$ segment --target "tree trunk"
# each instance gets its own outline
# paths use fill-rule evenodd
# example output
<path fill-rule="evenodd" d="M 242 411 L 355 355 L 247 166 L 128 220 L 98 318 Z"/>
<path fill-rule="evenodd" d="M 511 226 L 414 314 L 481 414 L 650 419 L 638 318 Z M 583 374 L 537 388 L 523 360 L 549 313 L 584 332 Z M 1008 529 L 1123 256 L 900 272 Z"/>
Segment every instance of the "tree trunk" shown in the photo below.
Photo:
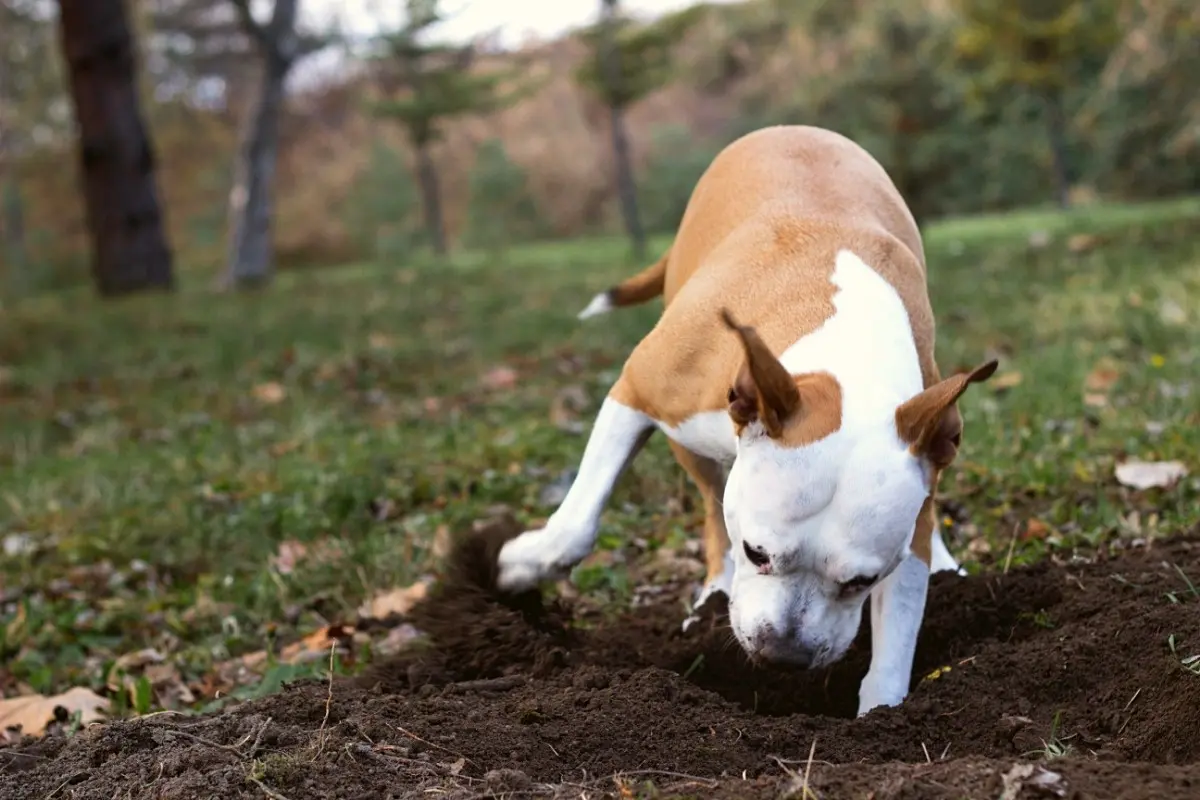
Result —
<path fill-rule="evenodd" d="M 230 198 L 230 248 L 224 285 L 246 287 L 261 286 L 271 280 L 273 264 L 271 229 L 273 189 L 279 150 L 279 125 L 290 61 L 269 53 L 264 61 L 259 94 L 244 137 L 236 168 L 234 185 Z"/>
<path fill-rule="evenodd" d="M 151 289 L 166 290 L 173 289 L 172 255 L 166 240 L 155 175 L 155 154 L 141 111 L 136 85 L 134 44 L 123 0 L 59 0 L 60 39 L 69 74 L 68 80 L 78 128 L 81 178 L 92 249 L 92 272 L 99 294 L 110 296 Z"/>
<path fill-rule="evenodd" d="M 1054 92 L 1044 95 L 1044 100 L 1053 174 L 1058 202 L 1061 208 L 1066 209 L 1070 208 L 1070 181 L 1065 130 L 1065 122 L 1060 94 Z"/>
<path fill-rule="evenodd" d="M 431 244 L 436 254 L 442 256 L 448 252 L 441 201 L 438 174 L 427 144 L 418 144 L 415 148 L 416 152 L 418 180 L 420 188 L 426 225 Z"/>
<path fill-rule="evenodd" d="M 634 257 L 639 260 L 644 260 L 646 249 L 646 239 L 639 212 L 629 141 L 625 125 L 623 109 L 615 107 L 611 109 L 611 136 L 616 168 L 616 177 L 618 197 L 625 226 L 632 244 Z"/>
<path fill-rule="evenodd" d="M 614 102 L 610 104 L 610 133 L 615 163 L 618 198 L 624 224 L 632 245 L 634 258 L 644 261 L 646 248 L 645 235 L 638 208 L 636 185 L 633 174 L 631 152 L 624 117 L 624 109 L 620 103 Z M 618 0 L 602 0 L 602 21 L 604 25 L 602 65 L 609 96 L 621 95 L 619 84 L 622 80 L 620 53 L 616 44 L 615 37 L 618 9 Z"/>

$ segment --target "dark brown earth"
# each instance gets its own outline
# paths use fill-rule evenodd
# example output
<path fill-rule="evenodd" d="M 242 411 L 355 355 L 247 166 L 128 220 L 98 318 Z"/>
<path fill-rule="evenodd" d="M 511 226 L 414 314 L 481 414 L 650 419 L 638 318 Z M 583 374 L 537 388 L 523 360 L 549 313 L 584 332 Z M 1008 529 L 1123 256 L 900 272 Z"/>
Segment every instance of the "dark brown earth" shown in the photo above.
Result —
<path fill-rule="evenodd" d="M 447 576 L 411 620 L 431 642 L 352 681 L 294 685 L 281 694 L 199 718 L 166 715 L 94 726 L 69 739 L 53 737 L 0 751 L 0 798 L 184 798 L 634 797 L 803 798 L 869 798 L 1200 798 L 1200 679 L 1180 659 L 1200 651 L 1200 600 L 1183 575 L 1200 582 L 1200 539 L 1189 538 L 1103 553 L 1086 562 L 1042 565 L 973 577 L 935 576 L 917 658 L 915 688 L 904 706 L 853 719 L 858 682 L 868 666 L 867 629 L 845 660 L 827 671 L 803 673 L 749 667 L 718 617 L 681 636 L 683 588 L 650 596 L 619 617 L 589 616 L 558 602 L 543 607 L 537 594 L 501 601 L 488 592 L 495 545 L 512 531 L 502 524 L 460 545 Z"/>

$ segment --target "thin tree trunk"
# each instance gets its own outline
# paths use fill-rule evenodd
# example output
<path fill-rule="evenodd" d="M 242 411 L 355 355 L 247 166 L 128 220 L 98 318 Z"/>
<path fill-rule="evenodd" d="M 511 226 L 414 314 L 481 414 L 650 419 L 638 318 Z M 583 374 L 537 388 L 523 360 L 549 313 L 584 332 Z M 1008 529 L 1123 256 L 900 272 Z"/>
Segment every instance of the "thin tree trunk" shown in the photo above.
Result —
<path fill-rule="evenodd" d="M 172 255 L 163 232 L 164 224 L 155 177 L 155 153 L 142 115 L 136 87 L 134 44 L 123 0 L 59 0 L 60 39 L 69 75 L 69 83 L 78 129 L 81 176 L 92 249 L 92 273 L 100 295 L 110 296 L 151 289 L 166 290 L 173 289 Z"/>
<path fill-rule="evenodd" d="M 1052 168 L 1057 198 L 1061 208 L 1066 209 L 1070 207 L 1070 181 L 1064 119 L 1061 98 L 1057 93 L 1051 92 L 1044 96 L 1048 137 L 1051 152 Z"/>
<path fill-rule="evenodd" d="M 442 256 L 448 252 L 437 170 L 429 152 L 428 145 L 416 145 L 417 171 L 423 206 L 425 222 L 432 246 L 437 255 Z"/>
<path fill-rule="evenodd" d="M 638 206 L 636 184 L 634 179 L 629 139 L 624 119 L 624 110 L 619 103 L 611 103 L 610 108 L 610 133 L 615 163 L 618 199 L 625 227 L 632 244 L 634 257 L 640 261 L 645 258 L 646 242 Z M 605 26 L 603 41 L 604 52 L 602 56 L 605 81 L 608 85 L 609 95 L 619 95 L 619 84 L 622 80 L 620 57 L 615 38 L 619 0 L 602 0 L 602 20 Z"/>
<path fill-rule="evenodd" d="M 259 286 L 271 281 L 273 269 L 273 254 L 271 228 L 273 189 L 278 159 L 280 118 L 284 100 L 286 77 L 291 65 L 286 60 L 268 55 L 264 63 L 259 94 L 242 144 L 236 169 L 234 187 L 230 196 L 231 236 L 225 285 L 246 287 Z"/>
<path fill-rule="evenodd" d="M 615 107 L 611 109 L 611 136 L 616 168 L 616 176 L 618 197 L 625 226 L 633 247 L 634 258 L 644 261 L 646 249 L 646 239 L 639 212 L 636 187 L 632 166 L 631 150 L 624 120 L 623 109 Z"/>

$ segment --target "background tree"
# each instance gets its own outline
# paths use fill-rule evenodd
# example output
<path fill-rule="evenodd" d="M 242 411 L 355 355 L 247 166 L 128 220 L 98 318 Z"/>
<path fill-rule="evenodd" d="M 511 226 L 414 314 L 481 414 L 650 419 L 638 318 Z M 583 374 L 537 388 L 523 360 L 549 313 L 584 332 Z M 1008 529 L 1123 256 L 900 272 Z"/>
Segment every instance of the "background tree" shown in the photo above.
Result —
<path fill-rule="evenodd" d="M 577 80 L 603 102 L 609 113 L 611 145 L 615 162 L 617 193 L 623 221 L 636 259 L 645 259 L 645 233 L 638 207 L 637 193 L 625 116 L 629 107 L 666 83 L 672 75 L 671 50 L 696 16 L 693 12 L 670 15 L 651 25 L 640 25 L 621 15 L 617 0 L 601 0 L 601 13 L 598 23 L 582 34 L 589 47 L 589 56 L 577 71 Z"/>
<path fill-rule="evenodd" d="M 1119 38 L 1117 19 L 1119 0 L 953 0 L 961 21 L 956 44 L 959 56 L 974 72 L 970 90 L 978 98 L 992 94 L 998 86 L 1016 85 L 1032 92 L 1042 101 L 1055 185 L 1060 206 L 1068 207 L 1071 180 L 1064 107 L 1064 92 L 1082 73 L 1095 71 L 1096 63 L 1105 61 Z"/>
<path fill-rule="evenodd" d="M 484 113 L 505 107 L 532 89 L 532 85 L 518 80 L 519 67 L 484 69 L 476 62 L 480 51 L 476 42 L 458 45 L 427 41 L 431 30 L 445 19 L 436 0 L 406 0 L 407 18 L 404 27 L 380 37 L 380 53 L 374 58 L 377 78 L 385 99 L 372 104 L 376 116 L 395 120 L 402 126 L 414 152 L 416 173 L 430 243 L 437 255 L 444 255 L 448 249 L 438 172 L 430 148 L 441 136 L 443 122 L 462 115 Z"/>
<path fill-rule="evenodd" d="M 301 58 L 322 48 L 325 44 L 317 38 L 301 36 L 297 30 L 298 0 L 274 0 L 269 21 L 261 24 L 252 14 L 249 0 L 230 0 L 237 13 L 243 31 L 251 38 L 261 57 L 261 73 L 258 93 L 246 127 L 236 165 L 234 183 L 230 196 L 230 238 L 227 270 L 223 282 L 225 286 L 257 286 L 269 281 L 272 270 L 271 222 L 273 185 L 278 160 L 280 119 L 284 103 L 287 78 L 293 67 Z"/>
<path fill-rule="evenodd" d="M 59 0 L 59 30 L 78 133 L 80 165 L 92 254 L 92 273 L 99 293 L 108 296 L 150 289 L 173 289 L 172 255 L 165 237 L 164 224 L 155 177 L 155 152 L 142 115 L 135 74 L 137 64 L 133 36 L 123 0 Z"/>

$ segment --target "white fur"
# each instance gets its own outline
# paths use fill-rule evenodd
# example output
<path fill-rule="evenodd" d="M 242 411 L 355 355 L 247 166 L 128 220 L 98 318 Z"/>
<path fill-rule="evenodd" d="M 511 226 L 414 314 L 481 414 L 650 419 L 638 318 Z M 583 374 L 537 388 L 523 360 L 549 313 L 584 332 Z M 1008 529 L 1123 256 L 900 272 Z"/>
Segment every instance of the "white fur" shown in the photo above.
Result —
<path fill-rule="evenodd" d="M 594 316 L 605 314 L 614 309 L 614 307 L 608 292 L 604 292 L 594 296 L 590 302 L 577 316 L 580 321 Z"/>
<path fill-rule="evenodd" d="M 543 529 L 526 532 L 505 544 L 500 550 L 498 584 L 502 589 L 513 591 L 531 588 L 543 580 L 563 576 L 592 550 L 597 536 L 600 516 L 616 482 L 627 465 L 642 447 L 653 429 L 654 421 L 643 413 L 608 398 L 602 403 L 586 446 L 577 476 L 560 506 L 552 515 Z"/>
<path fill-rule="evenodd" d="M 791 373 L 827 371 L 839 381 L 843 404 L 840 430 L 822 440 L 802 448 L 781 448 L 753 424 L 738 439 L 725 412 L 707 412 L 670 427 L 609 399 L 603 403 L 584 453 L 577 480 L 544 529 L 527 532 L 505 545 L 499 556 L 501 588 L 527 588 L 548 577 L 562 575 L 592 550 L 602 510 L 619 476 L 655 426 L 694 452 L 731 465 L 724 497 L 724 513 L 732 544 L 725 574 L 701 591 L 700 602 L 717 590 L 730 595 L 733 631 L 747 652 L 763 658 L 821 666 L 840 659 L 859 629 L 866 590 L 846 599 L 838 596 L 838 583 L 864 574 L 881 576 L 871 590 L 873 622 L 872 663 L 861 688 L 859 712 L 902 701 L 907 691 L 916 639 L 924 609 L 928 570 L 910 551 L 916 517 L 928 493 L 928 467 L 911 455 L 895 429 L 895 408 L 923 390 L 921 370 L 908 316 L 897 291 L 853 252 L 840 251 L 833 272 L 835 314 L 820 328 L 791 345 L 780 358 Z M 772 558 L 772 574 L 760 574 L 743 553 L 743 541 L 765 550 Z M 933 544 L 934 569 L 958 569 L 938 533 Z M 612 308 L 606 295 L 598 295 L 579 317 L 593 316 Z"/>
<path fill-rule="evenodd" d="M 658 422 L 658 427 L 671 439 L 694 453 L 727 465 L 731 464 L 736 456 L 737 442 L 734 423 L 726 410 L 699 413 L 673 426 Z"/>
<path fill-rule="evenodd" d="M 839 431 L 804 448 L 782 448 L 753 425 L 742 436 L 726 489 L 725 512 L 736 564 L 730 599 L 731 624 L 740 644 L 755 657 L 819 667 L 840 660 L 858 632 L 866 591 L 840 598 L 839 583 L 863 574 L 882 578 L 874 585 L 880 625 L 890 630 L 873 643 L 872 662 L 860 696 L 860 711 L 903 699 L 924 604 L 925 582 L 913 579 L 911 544 L 917 515 L 928 493 L 928 468 L 908 452 L 895 427 L 895 409 L 924 388 L 909 318 L 897 291 L 853 252 L 840 251 L 832 274 L 834 315 L 820 328 L 789 347 L 780 358 L 791 373 L 827 371 L 837 379 L 842 391 L 842 419 Z M 766 551 L 772 558 L 772 574 L 761 574 L 744 556 L 743 542 Z M 897 674 L 906 673 L 899 696 Z"/>

